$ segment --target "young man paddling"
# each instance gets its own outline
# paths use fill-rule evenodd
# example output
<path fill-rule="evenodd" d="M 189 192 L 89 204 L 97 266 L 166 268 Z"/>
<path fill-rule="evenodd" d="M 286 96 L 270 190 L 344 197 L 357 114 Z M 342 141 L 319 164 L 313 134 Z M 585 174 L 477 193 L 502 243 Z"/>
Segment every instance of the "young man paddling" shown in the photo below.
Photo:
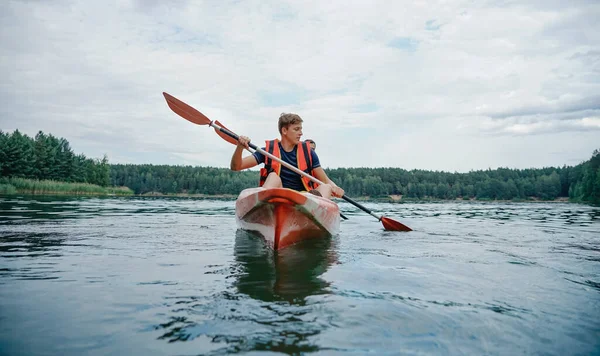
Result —
<path fill-rule="evenodd" d="M 237 171 L 253 167 L 261 163 L 265 163 L 265 167 L 261 169 L 261 186 L 268 188 L 288 188 L 299 191 L 310 191 L 325 198 L 340 197 L 344 195 L 344 190 L 337 186 L 326 174 L 320 164 L 317 154 L 310 147 L 308 143 L 300 141 L 302 134 L 302 119 L 298 114 L 284 113 L 279 116 L 278 128 L 281 135 L 281 139 L 266 141 L 266 145 L 262 149 L 281 159 L 281 160 L 310 174 L 325 184 L 320 186 L 257 151 L 250 156 L 242 158 L 242 151 L 248 148 L 249 138 L 245 136 L 240 136 L 231 160 L 230 169 Z"/>

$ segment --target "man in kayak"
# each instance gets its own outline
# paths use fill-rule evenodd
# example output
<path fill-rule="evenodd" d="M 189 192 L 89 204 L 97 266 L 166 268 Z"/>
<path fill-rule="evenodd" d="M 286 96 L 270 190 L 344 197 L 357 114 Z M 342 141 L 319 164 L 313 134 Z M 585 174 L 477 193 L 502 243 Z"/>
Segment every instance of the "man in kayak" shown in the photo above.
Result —
<path fill-rule="evenodd" d="M 305 142 L 309 143 L 309 144 L 314 152 L 315 149 L 316 151 L 316 142 L 314 140 L 310 139 L 306 139 Z"/>
<path fill-rule="evenodd" d="M 300 141 L 302 134 L 302 119 L 299 115 L 290 113 L 282 113 L 279 118 L 278 126 L 281 136 L 280 140 L 271 140 L 266 142 L 266 146 L 261 148 L 281 159 L 281 160 L 310 174 L 325 184 L 319 186 L 306 178 L 282 165 L 257 151 L 250 156 L 242 158 L 242 151 L 249 148 L 250 139 L 245 136 L 240 136 L 231 160 L 230 168 L 235 172 L 253 167 L 261 163 L 265 163 L 265 168 L 261 169 L 261 185 L 265 188 L 288 188 L 298 191 L 309 191 L 314 194 L 327 198 L 344 196 L 344 190 L 337 186 L 327 175 L 321 166 L 317 155 L 314 150 L 308 148 L 308 143 Z"/>

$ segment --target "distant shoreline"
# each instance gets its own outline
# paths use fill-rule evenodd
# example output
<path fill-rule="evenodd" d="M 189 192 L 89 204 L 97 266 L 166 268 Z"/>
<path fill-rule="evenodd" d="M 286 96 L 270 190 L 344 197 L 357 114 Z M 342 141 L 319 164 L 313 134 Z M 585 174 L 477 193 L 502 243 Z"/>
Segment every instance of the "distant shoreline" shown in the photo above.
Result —
<path fill-rule="evenodd" d="M 181 194 L 183 193 L 171 194 L 156 193 L 150 194 L 121 194 L 107 193 L 85 192 L 66 192 L 19 191 L 11 193 L 0 192 L 0 196 L 13 196 L 17 195 L 34 196 L 73 197 L 112 197 L 145 198 L 173 198 L 196 199 L 208 200 L 212 199 L 219 200 L 235 200 L 238 195 L 224 194 L 213 195 L 199 194 Z M 402 204 L 409 203 L 439 203 L 462 202 L 485 203 L 562 203 L 587 204 L 583 202 L 570 201 L 567 197 L 562 197 L 552 200 L 530 199 L 501 200 L 481 199 L 463 199 L 459 198 L 453 199 L 421 198 L 423 199 L 409 198 L 405 198 L 400 200 L 389 197 L 351 197 L 355 201 Z M 340 199 L 333 199 L 336 201 L 344 201 Z"/>
<path fill-rule="evenodd" d="M 120 196 L 135 197 L 178 198 L 203 199 L 236 200 L 238 194 L 200 194 L 178 193 L 167 194 L 154 191 L 141 194 L 134 194 L 132 190 L 126 187 L 104 187 L 83 183 L 71 183 L 46 180 L 41 181 L 16 178 L 4 178 L 0 185 L 0 195 L 21 195 L 44 196 L 83 196 L 116 197 Z M 446 202 L 477 202 L 508 203 L 526 202 L 579 203 L 574 201 L 570 201 L 568 197 L 561 197 L 551 200 L 544 200 L 533 197 L 526 199 L 498 200 L 489 199 L 485 198 L 481 199 L 473 198 L 466 199 L 458 198 L 452 199 L 426 198 L 406 198 L 401 195 L 388 195 L 376 197 L 367 196 L 353 197 L 355 200 L 371 202 L 394 203 L 423 203 Z"/>
<path fill-rule="evenodd" d="M 374 202 L 402 203 L 435 202 L 479 202 L 483 203 L 487 202 L 492 203 L 520 203 L 524 202 L 539 203 L 570 203 L 571 201 L 566 197 L 562 197 L 552 200 L 543 200 L 536 198 L 525 199 L 505 200 L 477 199 L 476 198 L 466 199 L 459 198 L 453 199 L 421 198 L 423 199 L 413 198 L 399 198 L 398 196 L 390 195 L 391 196 L 375 197 L 366 196 L 358 197 L 352 197 L 353 200 L 361 201 Z M 188 194 L 184 193 L 168 194 L 154 192 L 150 193 L 138 194 L 131 195 L 134 197 L 145 197 L 168 198 L 188 198 L 209 199 L 230 200 L 234 200 L 239 196 L 236 194 L 218 194 L 214 195 L 204 194 Z M 341 201 L 341 199 L 337 199 L 336 200 Z"/>

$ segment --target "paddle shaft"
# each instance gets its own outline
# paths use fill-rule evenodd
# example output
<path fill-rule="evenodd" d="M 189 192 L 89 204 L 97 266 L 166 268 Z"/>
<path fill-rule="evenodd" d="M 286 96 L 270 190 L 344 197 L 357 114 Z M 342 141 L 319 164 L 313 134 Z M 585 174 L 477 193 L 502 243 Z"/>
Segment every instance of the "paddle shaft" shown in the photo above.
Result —
<path fill-rule="evenodd" d="M 314 177 L 306 173 L 294 166 L 269 153 L 250 142 L 249 147 L 274 160 L 278 162 L 286 167 L 291 170 L 321 185 L 326 184 Z M 382 217 L 375 214 L 370 210 L 359 203 L 348 197 L 344 194 L 341 198 L 352 204 L 357 207 L 381 221 Z M 239 136 L 232 132 L 222 127 L 211 121 L 208 125 L 231 137 L 235 139 L 235 140 L 239 140 Z"/>

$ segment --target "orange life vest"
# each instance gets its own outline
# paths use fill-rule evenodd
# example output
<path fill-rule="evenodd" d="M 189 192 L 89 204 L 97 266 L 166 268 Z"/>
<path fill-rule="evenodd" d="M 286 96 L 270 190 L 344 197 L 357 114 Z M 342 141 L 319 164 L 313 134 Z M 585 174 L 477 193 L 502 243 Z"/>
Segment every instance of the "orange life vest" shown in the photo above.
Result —
<path fill-rule="evenodd" d="M 312 159 L 311 148 L 307 142 L 300 142 L 297 146 L 297 168 L 310 175 L 313 175 Z M 269 173 L 274 172 L 278 175 L 280 175 L 282 165 L 278 162 L 265 155 L 265 166 L 260 171 L 260 175 L 259 186 L 263 186 Z M 281 159 L 281 155 L 279 147 L 279 142 L 278 138 L 273 140 L 266 140 L 265 151 L 276 157 Z M 301 176 L 301 180 L 307 192 L 318 187 L 318 184 L 307 178 L 308 177 Z"/>

